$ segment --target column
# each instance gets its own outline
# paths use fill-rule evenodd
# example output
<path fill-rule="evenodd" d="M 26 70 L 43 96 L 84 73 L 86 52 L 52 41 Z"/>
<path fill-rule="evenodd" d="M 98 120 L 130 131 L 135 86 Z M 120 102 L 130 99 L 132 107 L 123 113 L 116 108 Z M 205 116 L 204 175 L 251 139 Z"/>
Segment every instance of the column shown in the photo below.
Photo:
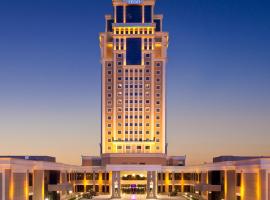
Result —
<path fill-rule="evenodd" d="M 172 192 L 176 191 L 175 190 L 175 172 L 172 172 L 172 181 L 171 179 L 172 187 Z"/>
<path fill-rule="evenodd" d="M 95 171 L 93 171 L 93 180 L 92 178 L 93 184 L 93 191 L 96 192 L 95 186 L 96 184 L 95 175 Z"/>
<path fill-rule="evenodd" d="M 41 200 L 45 198 L 44 193 L 44 171 L 42 170 L 35 170 L 33 174 L 33 180 L 34 178 L 33 185 L 33 200 Z"/>
<path fill-rule="evenodd" d="M 0 200 L 3 200 L 3 191 L 2 193 L 4 185 L 3 184 L 3 172 L 0 171 Z"/>
<path fill-rule="evenodd" d="M 120 182 L 121 177 L 120 176 L 120 171 L 113 171 L 112 174 L 112 198 L 121 198 L 120 187 L 121 187 Z"/>
<path fill-rule="evenodd" d="M 16 173 L 13 173 L 13 189 L 12 193 L 13 199 L 27 200 L 28 198 L 28 189 L 27 174 L 26 172 L 18 173 L 14 172 Z"/>
<path fill-rule="evenodd" d="M 147 174 L 147 199 L 156 199 L 157 197 L 157 190 L 156 192 L 157 184 L 157 175 L 156 171 L 148 171 Z"/>
<path fill-rule="evenodd" d="M 67 172 L 66 171 L 62 171 L 61 174 L 60 179 L 60 183 L 63 184 L 67 184 L 68 183 L 67 178 Z M 63 191 L 60 193 L 60 197 L 65 195 L 69 192 L 66 191 Z"/>
<path fill-rule="evenodd" d="M 226 181 L 225 182 L 224 188 L 225 194 L 225 200 L 235 199 L 233 198 L 235 198 L 236 190 L 236 174 L 234 170 L 229 170 L 225 171 L 225 177 L 224 177 Z"/>
<path fill-rule="evenodd" d="M 6 193 L 4 194 L 5 198 L 2 200 L 12 200 L 13 196 L 13 191 L 12 186 L 13 188 L 12 181 L 12 174 L 11 169 L 5 169 L 4 172 L 4 189 L 3 193 Z"/>
<path fill-rule="evenodd" d="M 258 189 L 259 194 L 256 195 L 258 195 L 257 197 L 261 199 L 259 200 L 268 200 L 268 187 L 269 189 L 268 182 L 268 174 L 266 170 L 260 170 L 259 175 L 259 184 L 256 186 L 261 188 Z"/>
<path fill-rule="evenodd" d="M 203 188 L 204 185 L 207 185 L 207 172 L 202 172 L 201 175 L 201 183 L 202 187 L 200 188 Z M 205 191 L 202 189 L 201 194 L 204 199 L 208 199 L 208 195 L 207 191 Z"/>

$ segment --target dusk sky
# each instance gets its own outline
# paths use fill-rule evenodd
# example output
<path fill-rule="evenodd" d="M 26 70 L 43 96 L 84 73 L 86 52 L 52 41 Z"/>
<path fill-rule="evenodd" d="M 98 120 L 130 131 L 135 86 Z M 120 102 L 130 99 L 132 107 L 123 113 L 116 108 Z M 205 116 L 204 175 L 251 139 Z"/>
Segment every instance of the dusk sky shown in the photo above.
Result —
<path fill-rule="evenodd" d="M 164 29 L 170 33 L 167 72 L 167 109 L 167 130 L 169 155 L 187 155 L 187 162 L 191 164 L 211 161 L 213 156 L 224 155 L 270 155 L 270 0 L 157 0 L 156 13 L 164 15 Z M 0 155 L 47 155 L 56 156 L 59 162 L 80 164 L 80 155 L 98 155 L 100 139 L 101 87 L 101 71 L 99 41 L 99 33 L 105 30 L 104 14 L 112 14 L 111 0 L 0 0 Z"/>

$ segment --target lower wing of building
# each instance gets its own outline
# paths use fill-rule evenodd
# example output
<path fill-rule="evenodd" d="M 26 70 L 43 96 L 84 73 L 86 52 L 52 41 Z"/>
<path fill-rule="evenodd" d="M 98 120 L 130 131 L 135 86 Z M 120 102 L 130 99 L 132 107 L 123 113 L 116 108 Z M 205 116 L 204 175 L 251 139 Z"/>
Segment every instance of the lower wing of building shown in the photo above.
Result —
<path fill-rule="evenodd" d="M 159 195 L 169 195 L 173 193 L 199 195 L 207 200 L 214 200 L 218 199 L 231 200 L 266 200 L 270 199 L 270 158 L 250 158 L 225 161 L 218 159 L 219 161 L 215 163 L 192 166 L 178 166 L 171 163 L 163 165 L 159 164 L 112 164 L 102 165 L 97 157 L 96 159 L 91 158 L 96 166 L 76 166 L 54 162 L 52 158 L 48 160 L 31 159 L 31 157 L 23 158 L 6 157 L 0 159 L 0 200 L 55 200 L 66 199 L 87 192 L 99 195 L 108 195 L 114 198 L 118 198 L 126 194 L 145 194 L 146 197 L 155 198 Z"/>

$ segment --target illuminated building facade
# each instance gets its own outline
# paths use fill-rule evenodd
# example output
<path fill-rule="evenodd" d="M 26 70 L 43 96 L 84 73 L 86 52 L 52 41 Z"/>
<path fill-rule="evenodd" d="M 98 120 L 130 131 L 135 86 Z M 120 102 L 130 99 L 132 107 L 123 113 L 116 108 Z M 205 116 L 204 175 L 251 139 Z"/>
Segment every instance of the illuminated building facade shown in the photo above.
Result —
<path fill-rule="evenodd" d="M 173 192 L 178 195 L 199 196 L 206 200 L 270 200 L 270 158 L 264 157 L 219 157 L 214 159 L 213 163 L 191 166 L 185 166 L 185 156 L 167 156 L 166 129 L 166 68 L 168 41 L 168 33 L 163 32 L 163 16 L 154 14 L 155 0 L 113 0 L 114 15 L 106 15 L 106 31 L 100 34 L 100 40 L 102 71 L 102 115 L 101 156 L 82 156 L 82 166 L 77 166 L 57 163 L 55 158 L 39 156 L 0 156 L 0 200 L 65 200 L 76 199 L 76 196 L 92 191 L 100 195 L 105 195 L 109 198 L 120 198 L 129 195 L 135 196 L 139 194 L 152 199 L 160 198 L 160 195 L 169 195 Z"/>
<path fill-rule="evenodd" d="M 43 160 L 29 160 L 14 158 L 0 158 L 0 200 L 63 200 L 70 199 L 90 190 L 94 191 L 99 195 L 107 195 L 103 198 L 115 197 L 115 191 L 119 189 L 121 196 L 128 197 L 128 194 L 139 194 L 147 196 L 149 194 L 148 187 L 152 187 L 156 197 L 162 199 L 163 195 L 167 195 L 176 190 L 180 196 L 181 194 L 195 197 L 199 195 L 206 200 L 270 200 L 270 158 L 250 158 L 231 160 L 193 166 L 171 166 L 149 165 L 117 165 L 95 166 L 76 166 Z M 156 172 L 154 184 L 148 184 L 149 180 L 154 171 Z M 132 189 L 129 184 L 140 183 Z M 118 186 L 116 188 L 114 180 L 118 179 Z M 120 180 L 114 176 L 118 175 Z"/>
<path fill-rule="evenodd" d="M 154 15 L 155 0 L 133 1 L 113 0 L 114 16 L 106 15 L 106 31 L 100 34 L 101 60 L 102 62 L 102 135 L 101 148 L 102 154 L 143 154 L 147 153 L 166 154 L 166 96 L 165 79 L 166 69 L 168 38 L 168 33 L 163 32 L 162 21 L 162 15 Z"/>

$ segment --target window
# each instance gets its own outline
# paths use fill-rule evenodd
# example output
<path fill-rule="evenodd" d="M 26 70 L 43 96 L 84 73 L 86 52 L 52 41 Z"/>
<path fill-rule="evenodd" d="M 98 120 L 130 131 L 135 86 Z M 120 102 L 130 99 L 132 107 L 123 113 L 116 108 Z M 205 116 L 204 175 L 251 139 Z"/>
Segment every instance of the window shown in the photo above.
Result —
<path fill-rule="evenodd" d="M 82 173 L 76 173 L 76 180 L 83 180 L 84 178 L 84 174 Z"/>
<path fill-rule="evenodd" d="M 118 23 L 123 23 L 123 6 L 116 6 L 116 16 L 117 14 L 116 21 Z"/>
<path fill-rule="evenodd" d="M 86 173 L 86 180 L 93 180 L 93 173 Z"/>
<path fill-rule="evenodd" d="M 155 30 L 156 32 L 160 32 L 161 30 L 161 20 L 160 19 L 156 19 L 155 18 L 154 23 L 156 23 L 156 27 Z"/>
<path fill-rule="evenodd" d="M 108 21 L 107 19 L 107 32 L 112 32 L 112 25 L 114 22 L 114 20 L 113 19 L 109 19 Z"/>
<path fill-rule="evenodd" d="M 146 6 L 145 5 L 144 10 L 145 23 L 151 23 L 152 21 L 152 6 Z"/>
<path fill-rule="evenodd" d="M 241 173 L 237 173 L 237 185 L 235 186 L 240 187 L 241 185 Z"/>
<path fill-rule="evenodd" d="M 182 174 L 180 173 L 175 173 L 174 175 L 174 179 L 177 180 L 181 180 L 182 178 Z"/>
<path fill-rule="evenodd" d="M 141 65 L 142 56 L 141 49 L 141 38 L 127 38 L 127 48 L 126 59 L 127 65 Z"/>
<path fill-rule="evenodd" d="M 130 5 L 132 6 L 127 6 L 126 9 L 126 22 L 129 23 L 141 23 L 142 21 L 142 6 L 138 5 Z"/>
<path fill-rule="evenodd" d="M 31 173 L 28 174 L 28 178 L 29 182 L 28 180 L 28 186 L 31 186 L 29 187 L 33 186 L 33 174 Z"/>

